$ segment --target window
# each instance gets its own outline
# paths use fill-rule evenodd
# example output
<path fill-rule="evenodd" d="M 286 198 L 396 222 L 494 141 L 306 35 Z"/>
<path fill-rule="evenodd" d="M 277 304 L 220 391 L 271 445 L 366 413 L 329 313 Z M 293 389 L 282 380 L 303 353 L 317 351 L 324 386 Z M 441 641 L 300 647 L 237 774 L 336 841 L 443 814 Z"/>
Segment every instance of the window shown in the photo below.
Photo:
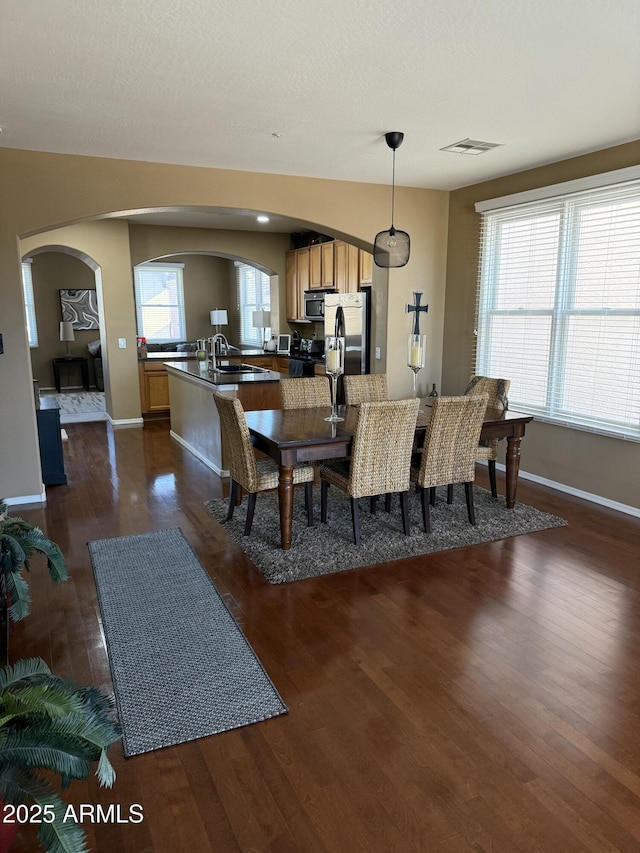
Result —
<path fill-rule="evenodd" d="M 38 339 L 34 296 L 31 269 L 31 259 L 22 262 L 22 279 L 23 291 L 26 314 L 27 329 L 29 346 L 32 348 L 38 347 Z"/>
<path fill-rule="evenodd" d="M 183 287 L 183 264 L 159 263 L 148 263 L 134 267 L 134 276 L 136 311 L 138 335 L 146 338 L 148 342 L 166 343 L 185 340 L 186 332 Z"/>
<path fill-rule="evenodd" d="M 254 267 L 244 263 L 235 261 L 236 273 L 237 299 L 240 318 L 240 344 L 262 348 L 265 339 L 271 338 L 271 327 L 264 328 L 264 339 L 262 329 L 253 328 L 253 311 L 260 310 L 270 310 L 270 277 Z"/>
<path fill-rule="evenodd" d="M 541 419 L 640 440 L 640 179 L 631 180 L 500 207 L 501 199 L 476 205 L 482 216 L 481 258 L 477 316 L 478 328 L 476 371 L 483 375 L 511 378 L 509 407 L 535 414 Z"/>

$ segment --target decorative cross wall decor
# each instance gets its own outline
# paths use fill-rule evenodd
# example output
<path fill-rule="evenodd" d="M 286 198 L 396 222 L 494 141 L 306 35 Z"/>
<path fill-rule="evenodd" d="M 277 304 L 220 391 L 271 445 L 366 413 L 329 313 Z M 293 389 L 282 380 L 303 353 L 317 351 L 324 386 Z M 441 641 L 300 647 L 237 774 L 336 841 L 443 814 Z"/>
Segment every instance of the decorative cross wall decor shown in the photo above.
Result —
<path fill-rule="evenodd" d="M 422 292 L 414 292 L 414 304 L 406 306 L 407 313 L 414 313 L 414 318 L 413 335 L 420 335 L 420 313 L 428 313 L 428 305 L 420 305 L 422 294 Z"/>

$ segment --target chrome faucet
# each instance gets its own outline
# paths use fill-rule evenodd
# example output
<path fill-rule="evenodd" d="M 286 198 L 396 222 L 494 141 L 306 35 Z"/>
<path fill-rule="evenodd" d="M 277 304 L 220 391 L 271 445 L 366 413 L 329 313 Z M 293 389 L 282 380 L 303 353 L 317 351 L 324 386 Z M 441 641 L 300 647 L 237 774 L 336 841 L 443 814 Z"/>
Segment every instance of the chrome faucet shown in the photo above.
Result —
<path fill-rule="evenodd" d="M 211 365 L 213 371 L 217 370 L 216 351 L 219 344 L 220 347 L 220 355 L 223 352 L 228 353 L 229 344 L 224 334 L 218 333 L 209 338 Z"/>

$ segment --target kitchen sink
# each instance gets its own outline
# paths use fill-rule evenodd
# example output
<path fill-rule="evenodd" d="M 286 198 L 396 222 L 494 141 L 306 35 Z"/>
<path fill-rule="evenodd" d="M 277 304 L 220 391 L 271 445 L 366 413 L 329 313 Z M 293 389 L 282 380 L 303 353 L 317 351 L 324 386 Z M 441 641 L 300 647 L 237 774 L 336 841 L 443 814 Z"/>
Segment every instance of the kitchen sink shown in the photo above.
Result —
<path fill-rule="evenodd" d="M 217 365 L 216 370 L 217 372 L 228 373 L 264 373 L 269 371 L 267 369 L 252 365 L 246 364 L 230 364 L 226 365 Z"/>

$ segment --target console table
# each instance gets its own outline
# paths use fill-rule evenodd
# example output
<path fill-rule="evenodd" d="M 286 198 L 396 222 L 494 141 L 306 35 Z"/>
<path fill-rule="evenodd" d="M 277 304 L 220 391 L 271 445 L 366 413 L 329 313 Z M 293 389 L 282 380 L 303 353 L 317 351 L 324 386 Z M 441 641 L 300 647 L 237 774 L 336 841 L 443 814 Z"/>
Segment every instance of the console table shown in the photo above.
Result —
<path fill-rule="evenodd" d="M 86 391 L 90 390 L 89 382 L 88 359 L 85 357 L 72 357 L 60 357 L 52 359 L 56 391 L 60 393 L 61 388 L 60 383 L 60 366 L 79 366 L 81 371 L 81 376 L 83 385 Z"/>
<path fill-rule="evenodd" d="M 60 423 L 60 411 L 54 398 L 42 397 L 40 404 L 40 408 L 36 410 L 41 466 L 44 485 L 58 485 L 68 483 L 64 467 L 64 461 Z"/>

